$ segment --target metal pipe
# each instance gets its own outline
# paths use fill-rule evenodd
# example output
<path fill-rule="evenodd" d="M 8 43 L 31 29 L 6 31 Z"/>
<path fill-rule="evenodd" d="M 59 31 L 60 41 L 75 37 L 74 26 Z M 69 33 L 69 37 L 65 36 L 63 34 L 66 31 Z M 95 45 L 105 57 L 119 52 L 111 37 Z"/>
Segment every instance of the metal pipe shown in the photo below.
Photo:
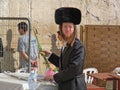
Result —
<path fill-rule="evenodd" d="M 29 47 L 28 52 L 29 54 L 28 61 L 29 64 L 28 69 L 29 74 L 31 69 L 30 54 L 30 50 L 31 44 L 30 45 L 31 35 L 31 22 L 29 18 L 23 17 L 0 17 L 0 20 L 27 20 L 29 25 Z"/>

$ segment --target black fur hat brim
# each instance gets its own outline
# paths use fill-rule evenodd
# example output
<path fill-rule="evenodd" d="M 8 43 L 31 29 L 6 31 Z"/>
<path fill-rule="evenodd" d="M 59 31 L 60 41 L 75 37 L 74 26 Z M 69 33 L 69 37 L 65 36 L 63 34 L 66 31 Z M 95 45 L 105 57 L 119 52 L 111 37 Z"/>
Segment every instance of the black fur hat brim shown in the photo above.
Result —
<path fill-rule="evenodd" d="M 79 9 L 71 7 L 64 7 L 56 9 L 55 14 L 55 20 L 56 24 L 62 24 L 64 22 L 71 22 L 75 24 L 75 25 L 80 24 L 81 20 L 81 11 Z"/>

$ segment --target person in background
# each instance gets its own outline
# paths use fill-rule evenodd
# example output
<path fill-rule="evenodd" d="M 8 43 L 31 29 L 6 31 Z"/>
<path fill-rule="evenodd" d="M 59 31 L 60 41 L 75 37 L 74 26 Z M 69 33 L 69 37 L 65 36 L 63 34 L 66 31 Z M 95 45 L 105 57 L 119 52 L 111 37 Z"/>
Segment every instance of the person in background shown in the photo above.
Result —
<path fill-rule="evenodd" d="M 28 53 L 29 49 L 28 51 L 29 47 L 29 37 L 28 30 L 28 26 L 26 22 L 20 22 L 18 25 L 18 31 L 20 35 L 19 39 L 18 40 L 18 50 L 20 58 L 20 69 L 22 69 L 22 72 L 28 72 L 28 63 L 29 59 L 28 61 L 29 57 L 29 51 Z M 30 54 L 31 66 L 36 66 L 37 68 L 37 64 L 38 52 L 38 46 L 36 38 L 33 36 L 31 36 L 30 45 L 31 46 L 30 49 Z"/>
<path fill-rule="evenodd" d="M 59 26 L 60 34 L 62 38 L 64 41 L 63 47 L 61 51 L 61 55 L 59 56 L 56 55 L 56 54 L 49 51 L 43 51 L 46 55 L 47 56 L 49 61 L 57 67 L 59 67 L 59 72 L 53 75 L 50 75 L 43 78 L 46 80 L 54 80 L 57 84 L 58 82 L 58 90 L 87 90 L 86 88 L 86 84 L 84 78 L 83 70 L 85 54 L 85 50 L 83 45 L 81 41 L 80 40 L 76 38 L 76 25 L 78 25 L 81 21 L 81 11 L 79 9 L 71 7 L 61 7 L 63 8 L 58 8 L 55 12 L 55 21 Z"/>
<path fill-rule="evenodd" d="M 1 36 L 0 39 L 0 57 L 3 57 L 3 44 Z"/>
<path fill-rule="evenodd" d="M 62 37 L 60 31 L 57 31 L 58 38 L 61 42 L 62 41 Z"/>
<path fill-rule="evenodd" d="M 57 37 L 60 42 L 59 43 L 60 45 L 58 46 L 62 46 L 64 44 L 64 40 L 63 39 L 60 31 L 57 31 Z"/>

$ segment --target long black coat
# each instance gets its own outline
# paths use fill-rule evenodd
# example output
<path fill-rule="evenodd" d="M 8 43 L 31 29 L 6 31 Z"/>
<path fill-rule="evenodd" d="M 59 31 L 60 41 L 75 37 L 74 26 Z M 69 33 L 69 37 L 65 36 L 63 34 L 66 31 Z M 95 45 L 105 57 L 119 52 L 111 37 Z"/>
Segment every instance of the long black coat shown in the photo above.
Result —
<path fill-rule="evenodd" d="M 85 51 L 82 43 L 77 39 L 75 39 L 75 41 L 72 47 L 69 45 L 68 44 L 62 53 L 60 57 L 53 53 L 51 55 L 49 58 L 49 61 L 55 65 L 55 66 L 59 67 L 60 70 L 59 73 L 58 73 L 54 75 L 54 79 L 58 84 L 58 90 L 86 90 L 86 86 L 83 73 L 83 69 L 84 61 Z"/>

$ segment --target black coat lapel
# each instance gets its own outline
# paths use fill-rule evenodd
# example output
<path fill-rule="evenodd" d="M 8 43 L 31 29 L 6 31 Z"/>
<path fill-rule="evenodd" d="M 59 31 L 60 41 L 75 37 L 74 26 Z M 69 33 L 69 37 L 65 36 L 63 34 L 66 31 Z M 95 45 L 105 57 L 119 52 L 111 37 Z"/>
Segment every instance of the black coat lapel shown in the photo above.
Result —
<path fill-rule="evenodd" d="M 64 56 L 69 47 L 68 44 L 64 49 L 62 55 Z"/>

